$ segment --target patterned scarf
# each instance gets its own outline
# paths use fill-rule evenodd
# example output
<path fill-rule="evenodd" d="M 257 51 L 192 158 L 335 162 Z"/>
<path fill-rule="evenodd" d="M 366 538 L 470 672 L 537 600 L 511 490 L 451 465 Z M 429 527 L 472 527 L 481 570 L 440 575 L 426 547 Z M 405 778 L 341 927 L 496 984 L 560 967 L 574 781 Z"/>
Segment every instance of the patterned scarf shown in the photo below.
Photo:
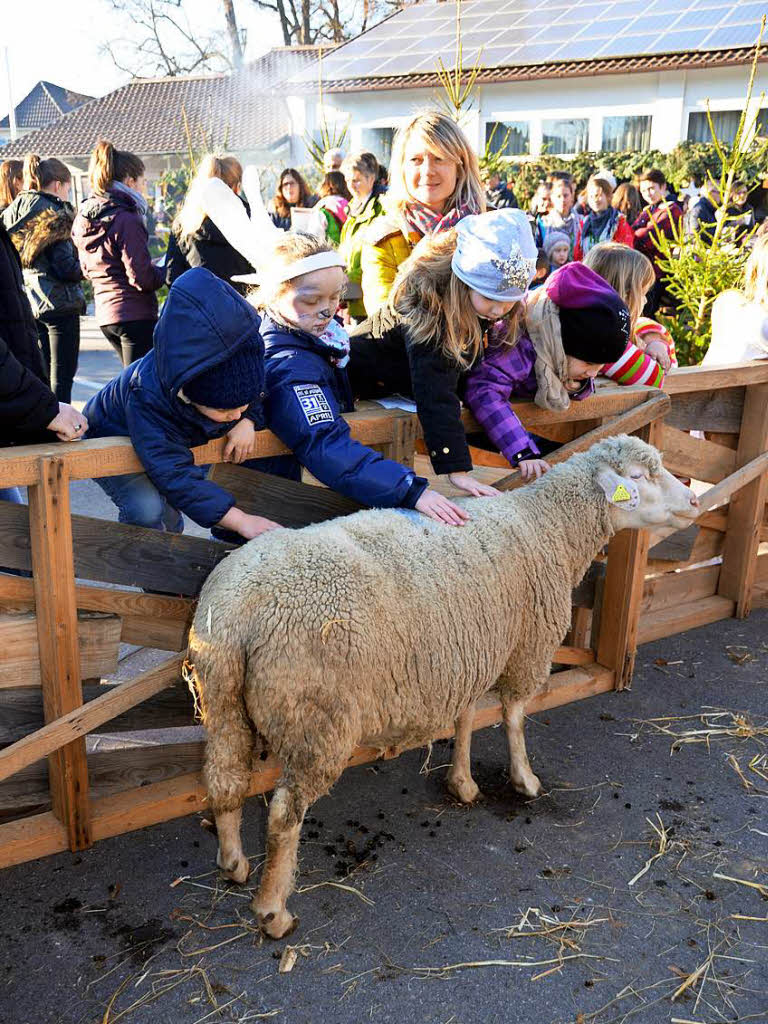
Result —
<path fill-rule="evenodd" d="M 581 244 L 582 251 L 584 255 L 596 244 L 606 241 L 611 241 L 615 232 L 618 222 L 618 211 L 610 206 L 600 213 L 590 212 L 583 222 Z"/>
<path fill-rule="evenodd" d="M 346 331 L 335 319 L 331 319 L 322 334 L 318 336 L 309 331 L 301 325 L 290 321 L 273 309 L 269 307 L 266 311 L 271 320 L 291 332 L 299 331 L 312 337 L 316 345 L 327 357 L 330 363 L 338 368 L 342 369 L 347 366 L 350 356 L 350 340 Z"/>
<path fill-rule="evenodd" d="M 412 201 L 405 206 L 404 215 L 408 225 L 423 236 L 435 234 L 451 229 L 465 216 L 472 212 L 472 207 L 466 203 L 455 207 L 443 214 L 438 213 L 420 202 Z"/>

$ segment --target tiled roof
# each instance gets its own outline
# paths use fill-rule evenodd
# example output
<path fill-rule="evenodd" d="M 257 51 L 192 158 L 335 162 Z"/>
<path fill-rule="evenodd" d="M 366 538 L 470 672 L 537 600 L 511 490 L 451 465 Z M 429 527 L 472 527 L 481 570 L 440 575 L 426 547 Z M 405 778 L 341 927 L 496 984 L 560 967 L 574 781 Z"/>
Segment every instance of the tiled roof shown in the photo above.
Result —
<path fill-rule="evenodd" d="M 44 155 L 75 158 L 87 156 L 100 138 L 107 138 L 119 149 L 126 149 L 140 155 L 186 153 L 189 147 L 188 132 L 193 149 L 225 148 L 240 151 L 275 147 L 290 135 L 290 117 L 285 99 L 276 93 L 277 82 L 317 59 L 319 50 L 314 47 L 282 47 L 271 51 L 236 74 L 188 76 L 136 80 L 61 117 L 54 123 L 0 148 L 0 159 L 21 155 L 31 149 Z"/>
<path fill-rule="evenodd" d="M 622 73 L 656 72 L 660 71 L 747 65 L 753 57 L 754 48 L 734 48 L 715 51 L 701 51 L 574 61 L 551 62 L 545 64 L 482 68 L 477 77 L 478 84 L 489 84 L 549 78 L 581 77 Z M 323 82 L 324 91 L 328 93 L 436 87 L 441 83 L 435 71 L 394 76 L 348 78 Z M 301 88 L 310 92 L 313 87 L 308 84 Z M 761 61 L 768 60 L 767 54 L 760 57 Z"/>
<path fill-rule="evenodd" d="M 77 93 L 50 82 L 40 81 L 33 88 L 15 107 L 16 126 L 20 129 L 35 129 L 45 127 L 66 113 L 89 101 L 92 97 Z M 10 125 L 9 114 L 0 121 L 0 130 L 9 129 Z"/>

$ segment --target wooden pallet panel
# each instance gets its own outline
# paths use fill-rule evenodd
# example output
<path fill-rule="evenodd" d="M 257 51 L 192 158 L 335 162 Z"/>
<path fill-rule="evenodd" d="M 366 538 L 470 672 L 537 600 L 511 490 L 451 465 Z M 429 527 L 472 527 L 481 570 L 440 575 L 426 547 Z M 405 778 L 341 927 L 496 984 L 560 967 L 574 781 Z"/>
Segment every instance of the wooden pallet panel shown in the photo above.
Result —
<path fill-rule="evenodd" d="M 0 649 L 3 653 L 0 659 L 0 690 L 6 687 L 41 687 L 40 654 L 37 619 L 34 613 L 9 614 L 0 612 Z M 115 616 L 92 613 L 81 613 L 78 617 L 78 643 L 80 655 L 80 670 L 83 678 L 97 678 L 117 671 L 119 647 L 121 634 L 121 620 Z"/>
<path fill-rule="evenodd" d="M 213 567 L 224 557 L 231 546 L 214 540 L 182 535 L 173 535 L 135 526 L 73 514 L 71 520 L 76 578 L 158 590 L 177 595 L 196 595 Z M 0 564 L 9 568 L 29 570 L 31 566 L 28 506 L 0 501 Z"/>
<path fill-rule="evenodd" d="M 737 469 L 736 453 L 730 449 L 701 438 L 693 437 L 688 433 L 665 424 L 661 432 L 660 447 L 663 452 L 664 466 L 671 472 L 681 476 L 711 483 L 718 483 Z"/>
<path fill-rule="evenodd" d="M 719 562 L 679 572 L 671 572 L 646 578 L 641 605 L 641 632 L 642 630 L 642 616 L 669 607 L 678 606 L 716 595 L 720 569 Z"/>
<path fill-rule="evenodd" d="M 672 407 L 665 420 L 666 425 L 683 430 L 696 430 L 729 433 L 737 433 L 740 429 L 745 392 L 744 386 L 722 388 L 718 390 L 672 394 Z M 671 380 L 668 374 L 666 381 Z"/>
<path fill-rule="evenodd" d="M 662 608 L 641 618 L 638 633 L 638 643 L 643 644 L 715 622 L 733 616 L 735 608 L 735 601 L 715 595 L 684 604 Z"/>

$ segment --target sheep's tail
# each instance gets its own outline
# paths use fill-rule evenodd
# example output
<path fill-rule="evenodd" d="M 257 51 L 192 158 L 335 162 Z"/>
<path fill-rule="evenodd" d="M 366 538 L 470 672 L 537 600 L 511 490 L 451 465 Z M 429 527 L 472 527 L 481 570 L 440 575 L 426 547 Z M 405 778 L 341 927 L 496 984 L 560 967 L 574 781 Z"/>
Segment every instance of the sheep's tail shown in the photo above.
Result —
<path fill-rule="evenodd" d="M 249 787 L 254 741 L 254 734 L 244 701 L 245 671 L 245 654 L 240 644 L 228 644 L 219 640 L 213 644 L 198 637 L 193 627 L 190 633 L 190 643 L 185 678 L 193 695 L 196 713 L 207 731 L 204 777 L 213 814 L 235 809 L 242 805 Z"/>

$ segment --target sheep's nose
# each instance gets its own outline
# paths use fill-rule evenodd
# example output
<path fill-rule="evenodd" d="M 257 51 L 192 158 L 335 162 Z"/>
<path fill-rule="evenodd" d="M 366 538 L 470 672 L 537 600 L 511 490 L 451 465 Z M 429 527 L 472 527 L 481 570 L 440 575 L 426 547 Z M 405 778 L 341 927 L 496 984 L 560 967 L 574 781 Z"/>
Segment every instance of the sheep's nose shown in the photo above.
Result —
<path fill-rule="evenodd" d="M 699 498 L 693 493 L 690 499 L 690 504 L 695 508 L 700 508 L 700 503 Z"/>

